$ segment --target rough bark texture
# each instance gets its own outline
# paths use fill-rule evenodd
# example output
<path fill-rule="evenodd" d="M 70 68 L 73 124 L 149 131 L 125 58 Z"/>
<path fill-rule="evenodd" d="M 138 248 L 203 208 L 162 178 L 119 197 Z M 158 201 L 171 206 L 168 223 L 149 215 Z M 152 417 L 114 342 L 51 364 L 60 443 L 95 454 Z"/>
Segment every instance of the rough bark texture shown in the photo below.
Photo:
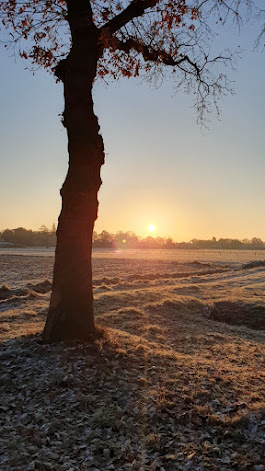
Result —
<path fill-rule="evenodd" d="M 57 72 L 64 84 L 65 109 L 64 114 L 64 125 L 67 129 L 68 139 L 69 167 L 66 179 L 61 190 L 62 206 L 57 232 L 57 240 L 52 293 L 48 315 L 43 334 L 43 342 L 51 342 L 61 340 L 87 340 L 95 334 L 93 307 L 91 256 L 92 250 L 92 235 L 98 207 L 97 194 L 101 184 L 100 173 L 100 168 L 104 161 L 104 154 L 103 141 L 99 131 L 98 121 L 93 109 L 92 88 L 96 73 L 97 61 L 100 53 L 97 43 L 97 31 L 92 22 L 92 15 L 89 2 L 85 0 L 72 0 L 68 2 L 69 22 L 72 35 L 72 47 L 67 59 L 59 65 Z M 91 16 L 91 22 L 87 21 Z"/>

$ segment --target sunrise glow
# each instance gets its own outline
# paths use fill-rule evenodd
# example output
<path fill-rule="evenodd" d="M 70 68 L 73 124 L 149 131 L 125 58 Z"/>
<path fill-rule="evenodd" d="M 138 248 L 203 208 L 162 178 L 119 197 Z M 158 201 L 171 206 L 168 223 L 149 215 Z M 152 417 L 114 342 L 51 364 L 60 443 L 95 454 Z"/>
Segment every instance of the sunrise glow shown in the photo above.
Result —
<path fill-rule="evenodd" d="M 150 232 L 154 232 L 156 228 L 157 227 L 153 224 L 149 224 L 148 227 L 148 231 Z"/>

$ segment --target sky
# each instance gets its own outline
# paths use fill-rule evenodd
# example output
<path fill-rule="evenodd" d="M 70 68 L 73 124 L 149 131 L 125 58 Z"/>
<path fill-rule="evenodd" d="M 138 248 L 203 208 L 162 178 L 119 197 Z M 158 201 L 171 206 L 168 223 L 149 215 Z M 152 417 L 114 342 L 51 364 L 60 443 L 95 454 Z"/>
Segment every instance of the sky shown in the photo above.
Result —
<path fill-rule="evenodd" d="M 259 237 L 265 240 L 265 187 L 264 183 L 265 167 L 265 52 L 253 50 L 253 43 L 257 32 L 255 27 L 250 25 L 239 34 L 236 30 L 227 30 L 223 41 L 233 45 L 241 44 L 244 50 L 237 64 L 237 70 L 228 74 L 234 82 L 235 95 L 224 97 L 221 104 L 221 120 L 212 112 L 207 129 L 202 129 L 197 123 L 192 97 L 181 92 L 175 93 L 173 79 L 166 80 L 158 89 L 139 79 L 124 79 L 107 86 L 103 83 L 96 83 L 94 91 L 95 110 L 98 116 L 106 151 L 106 161 L 102 169 L 103 184 L 99 193 L 99 215 L 95 228 L 97 232 L 106 231 L 131 230 L 142 237 L 148 235 L 148 225 L 155 225 L 154 236 L 171 237 L 177 241 L 188 241 L 194 238 L 202 239 L 228 237 L 241 239 Z M 61 204 L 59 191 L 66 174 L 68 160 L 66 134 L 61 122 L 60 114 L 63 110 L 62 84 L 56 84 L 52 76 L 41 70 L 33 75 L 20 59 L 15 60 L 7 51 L 0 49 L 0 229 L 22 227 L 37 230 L 43 224 L 51 228 L 52 224 L 57 222 Z"/>

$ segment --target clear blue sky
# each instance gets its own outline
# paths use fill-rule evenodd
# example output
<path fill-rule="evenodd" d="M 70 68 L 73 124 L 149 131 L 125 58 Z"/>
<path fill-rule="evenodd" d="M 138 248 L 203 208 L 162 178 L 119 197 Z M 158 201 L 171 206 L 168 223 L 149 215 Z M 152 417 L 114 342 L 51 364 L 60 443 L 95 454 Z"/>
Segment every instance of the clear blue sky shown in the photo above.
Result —
<path fill-rule="evenodd" d="M 192 107 L 192 97 L 179 92 L 175 95 L 173 80 L 167 80 L 158 90 L 139 80 L 126 79 L 107 87 L 102 83 L 96 84 L 94 94 L 95 104 L 106 148 L 106 163 L 102 171 L 103 184 L 99 196 L 100 207 L 96 230 L 106 229 L 111 232 L 129 229 L 146 236 L 148 224 L 153 223 L 156 227 L 155 235 L 170 236 L 179 241 L 195 238 L 226 237 L 250 238 L 256 236 L 265 240 L 265 187 L 264 183 L 265 171 L 265 53 L 253 51 L 254 29 L 248 26 L 239 38 L 236 32 L 226 31 L 227 42 L 241 43 L 245 49 L 237 65 L 237 72 L 229 74 L 234 81 L 235 96 L 225 97 L 221 105 L 222 111 L 221 122 L 214 113 L 210 117 L 209 130 L 202 130 L 196 123 L 196 115 Z M 66 134 L 58 115 L 63 111 L 62 88 L 46 72 L 40 71 L 33 75 L 20 60 L 9 57 L 7 52 L 2 50 L 0 54 L 0 169 L 0 198 L 1 206 L 0 229 L 20 227 L 38 229 L 43 223 L 49 227 L 56 221 L 60 210 L 59 190 L 66 173 L 67 163 Z"/>

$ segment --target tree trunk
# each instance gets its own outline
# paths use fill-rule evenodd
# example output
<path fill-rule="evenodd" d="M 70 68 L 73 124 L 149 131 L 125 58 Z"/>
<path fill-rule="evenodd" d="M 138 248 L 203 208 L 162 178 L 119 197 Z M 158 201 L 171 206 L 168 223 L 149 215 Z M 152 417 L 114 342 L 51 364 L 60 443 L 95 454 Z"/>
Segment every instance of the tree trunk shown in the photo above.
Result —
<path fill-rule="evenodd" d="M 73 39 L 73 45 L 68 58 L 59 65 L 57 73 L 64 82 L 65 109 L 63 122 L 67 130 L 68 138 L 69 167 L 66 179 L 61 189 L 62 207 L 58 225 L 52 293 L 46 324 L 43 333 L 43 342 L 51 342 L 65 340 L 87 340 L 94 336 L 95 332 L 93 309 L 92 274 L 91 262 L 92 246 L 92 235 L 98 207 L 97 194 L 101 184 L 100 173 L 100 168 L 104 161 L 104 154 L 103 141 L 99 131 L 98 121 L 93 109 L 92 88 L 95 76 L 98 57 L 97 44 L 97 37 L 93 28 L 88 32 L 83 29 L 79 35 L 71 30 Z"/>

